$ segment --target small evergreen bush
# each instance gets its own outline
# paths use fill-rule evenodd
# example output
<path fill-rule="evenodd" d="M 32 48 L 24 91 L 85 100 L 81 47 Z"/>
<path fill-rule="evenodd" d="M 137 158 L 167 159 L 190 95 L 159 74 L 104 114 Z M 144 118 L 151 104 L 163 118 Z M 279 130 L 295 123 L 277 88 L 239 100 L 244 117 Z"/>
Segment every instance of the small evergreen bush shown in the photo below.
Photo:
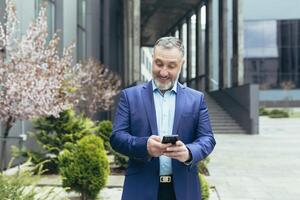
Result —
<path fill-rule="evenodd" d="M 269 115 L 269 111 L 264 108 L 259 108 L 259 116 L 268 116 Z"/>
<path fill-rule="evenodd" d="M 111 148 L 109 140 L 112 133 L 112 122 L 108 120 L 104 120 L 97 123 L 98 130 L 97 133 L 103 140 L 105 149 L 110 152 L 111 152 L 112 149 Z"/>
<path fill-rule="evenodd" d="M 117 152 L 112 149 L 110 144 L 109 140 L 112 134 L 112 122 L 108 120 L 106 120 L 99 122 L 97 125 L 99 129 L 97 133 L 103 139 L 105 148 L 108 152 L 109 153 L 114 155 L 114 160 L 115 164 L 122 168 L 127 168 L 128 164 L 128 157 Z"/>
<path fill-rule="evenodd" d="M 209 175 L 209 172 L 207 166 L 210 161 L 210 159 L 211 158 L 207 157 L 206 158 L 200 161 L 198 165 L 198 169 L 199 173 L 203 174 L 204 175 Z"/>
<path fill-rule="evenodd" d="M 272 118 L 287 118 L 289 117 L 289 113 L 283 110 L 273 109 L 275 110 L 271 110 L 269 114 L 269 117 Z"/>
<path fill-rule="evenodd" d="M 209 189 L 209 185 L 203 174 L 199 173 L 199 178 L 201 186 L 201 192 L 202 196 L 201 200 L 209 200 L 210 193 Z"/>
<path fill-rule="evenodd" d="M 128 162 L 129 158 L 128 157 L 124 155 L 114 151 L 113 153 L 114 155 L 114 161 L 116 165 L 117 165 L 121 168 L 126 169 L 128 166 Z"/>
<path fill-rule="evenodd" d="M 104 148 L 103 141 L 101 138 L 95 135 L 88 135 L 83 138 L 75 144 L 69 143 L 65 146 L 67 148 L 58 156 L 59 162 L 59 171 L 62 177 L 63 181 L 63 187 L 67 188 L 67 190 L 73 190 L 81 193 L 82 200 L 91 199 L 95 199 L 100 191 L 105 185 L 108 178 L 109 172 L 109 164 L 107 156 Z"/>
<path fill-rule="evenodd" d="M 75 113 L 72 109 L 61 112 L 59 118 L 56 118 L 52 116 L 49 117 L 39 118 L 33 122 L 36 132 L 31 134 L 31 136 L 36 138 L 37 142 L 41 145 L 42 150 L 38 151 L 28 150 L 21 150 L 14 154 L 19 155 L 26 157 L 31 157 L 33 163 L 37 165 L 37 164 L 47 160 L 43 166 L 47 173 L 58 173 L 58 154 L 64 149 L 64 145 L 69 142 L 71 143 L 75 143 L 79 140 L 85 136 L 97 132 L 97 127 L 92 120 L 81 115 L 77 116 Z"/>

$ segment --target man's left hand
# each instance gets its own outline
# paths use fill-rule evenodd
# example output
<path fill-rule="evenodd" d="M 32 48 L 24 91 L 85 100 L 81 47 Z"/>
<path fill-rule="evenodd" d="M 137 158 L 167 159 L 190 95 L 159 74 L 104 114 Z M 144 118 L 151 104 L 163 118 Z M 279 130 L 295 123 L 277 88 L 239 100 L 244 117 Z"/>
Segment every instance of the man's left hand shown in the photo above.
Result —
<path fill-rule="evenodd" d="M 182 162 L 185 162 L 190 159 L 189 151 L 185 145 L 182 141 L 177 141 L 175 145 L 171 145 L 173 146 L 167 148 L 163 155 L 164 155 L 171 158 L 176 159 Z"/>

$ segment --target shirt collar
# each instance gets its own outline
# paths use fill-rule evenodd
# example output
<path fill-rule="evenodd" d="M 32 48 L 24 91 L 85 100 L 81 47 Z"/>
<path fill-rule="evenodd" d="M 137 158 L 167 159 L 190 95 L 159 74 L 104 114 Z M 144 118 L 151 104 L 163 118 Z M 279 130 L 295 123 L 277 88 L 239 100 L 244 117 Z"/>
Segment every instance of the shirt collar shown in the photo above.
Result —
<path fill-rule="evenodd" d="M 171 90 L 168 91 L 172 91 L 176 93 L 174 94 L 177 94 L 177 82 L 179 81 L 176 80 Z M 153 92 L 157 90 L 158 91 L 160 92 L 156 85 L 155 84 L 153 79 L 152 82 L 152 86 Z"/>

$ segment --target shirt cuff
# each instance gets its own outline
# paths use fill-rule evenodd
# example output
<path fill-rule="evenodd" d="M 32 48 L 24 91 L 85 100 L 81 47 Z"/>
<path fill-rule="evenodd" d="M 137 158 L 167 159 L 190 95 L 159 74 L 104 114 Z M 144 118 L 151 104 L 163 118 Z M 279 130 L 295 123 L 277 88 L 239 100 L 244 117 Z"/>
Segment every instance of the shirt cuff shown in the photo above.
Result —
<path fill-rule="evenodd" d="M 192 154 L 189 148 L 187 146 L 187 148 L 189 152 L 189 159 L 183 163 L 186 165 L 191 165 L 193 161 L 193 159 Z"/>

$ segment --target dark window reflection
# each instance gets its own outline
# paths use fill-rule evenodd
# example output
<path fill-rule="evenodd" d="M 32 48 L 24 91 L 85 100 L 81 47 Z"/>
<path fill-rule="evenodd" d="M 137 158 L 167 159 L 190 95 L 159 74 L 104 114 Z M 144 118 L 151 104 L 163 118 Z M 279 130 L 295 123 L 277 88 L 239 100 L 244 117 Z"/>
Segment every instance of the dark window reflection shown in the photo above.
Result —
<path fill-rule="evenodd" d="M 244 61 L 245 65 L 245 78 L 246 82 L 260 84 L 260 89 L 271 89 L 300 87 L 300 20 L 270 20 L 268 21 L 251 21 L 245 22 L 245 57 Z"/>

